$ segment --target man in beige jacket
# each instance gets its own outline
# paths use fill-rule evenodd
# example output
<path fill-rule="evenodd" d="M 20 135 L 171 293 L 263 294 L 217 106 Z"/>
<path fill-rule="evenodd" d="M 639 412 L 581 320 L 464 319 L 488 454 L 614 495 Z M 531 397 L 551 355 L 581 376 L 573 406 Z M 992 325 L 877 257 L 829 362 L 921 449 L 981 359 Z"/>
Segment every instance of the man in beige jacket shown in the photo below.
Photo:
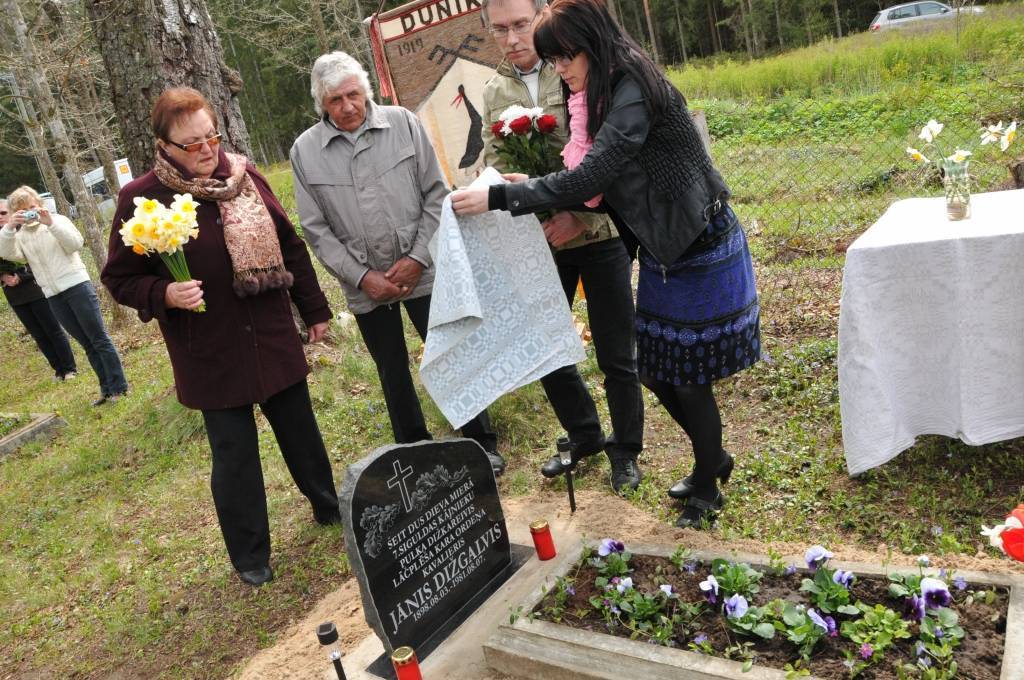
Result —
<path fill-rule="evenodd" d="M 442 202 L 448 192 L 434 151 L 419 120 L 405 108 L 373 104 L 367 71 L 346 53 L 336 52 L 319 57 L 312 68 L 311 91 L 320 121 L 300 135 L 290 150 L 296 201 L 303 234 L 321 263 L 339 280 L 364 341 L 376 364 L 396 443 L 407 443 L 430 439 L 409 368 L 401 314 L 402 306 L 422 339 L 426 336 L 434 272 L 427 245 L 438 226 Z M 462 434 L 477 441 L 487 452 L 496 475 L 504 471 L 504 461 L 496 451 L 496 438 L 485 410 L 461 428 Z"/>
<path fill-rule="evenodd" d="M 578 281 L 582 280 L 598 366 L 603 373 L 613 435 L 605 441 L 595 404 L 575 365 L 561 368 L 540 379 L 554 411 L 570 437 L 572 465 L 585 457 L 605 450 L 612 464 L 611 484 L 616 491 L 637 488 L 641 477 L 636 461 L 642 449 L 643 425 L 643 403 L 635 356 L 634 308 L 631 285 L 632 261 L 607 214 L 559 212 L 543 224 L 569 304 L 573 303 Z M 484 163 L 503 171 L 509 171 L 497 153 L 490 126 L 508 106 L 540 107 L 557 118 L 559 125 L 551 137 L 560 149 L 568 139 L 564 90 L 553 68 L 540 60 L 533 46 L 533 31 L 547 8 L 546 0 L 482 0 L 483 21 L 506 58 L 484 88 L 483 119 Z M 555 477 L 564 471 L 559 455 L 555 455 L 540 470 L 545 477 Z"/>

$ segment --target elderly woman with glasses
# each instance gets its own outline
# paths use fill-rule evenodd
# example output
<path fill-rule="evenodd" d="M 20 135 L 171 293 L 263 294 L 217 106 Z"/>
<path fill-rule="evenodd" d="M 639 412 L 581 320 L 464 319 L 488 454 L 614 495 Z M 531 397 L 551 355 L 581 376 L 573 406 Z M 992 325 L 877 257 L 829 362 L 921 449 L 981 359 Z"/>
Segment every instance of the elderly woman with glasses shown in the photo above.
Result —
<path fill-rule="evenodd" d="M 170 356 L 178 399 L 184 406 L 202 411 L 212 452 L 211 490 L 228 554 L 242 581 L 257 586 L 272 579 L 269 522 L 253 405 L 258 404 L 268 419 L 294 482 L 310 503 L 315 520 L 322 525 L 341 522 L 332 471 L 311 404 L 306 378 L 309 371 L 290 307 L 293 301 L 309 329 L 311 343 L 323 338 L 332 315 L 305 246 L 266 181 L 244 156 L 222 150 L 217 117 L 204 96 L 189 87 L 165 90 L 154 106 L 151 119 L 158 152 L 153 169 L 120 191 L 109 246 L 109 257 L 100 277 L 117 301 L 136 309 L 142 321 L 157 320 Z M 199 235 L 183 247 L 194 281 L 176 282 L 160 258 L 137 255 L 121 241 L 118 229 L 133 215 L 136 199 L 148 198 L 170 205 L 175 195 L 189 193 L 196 200 Z"/>

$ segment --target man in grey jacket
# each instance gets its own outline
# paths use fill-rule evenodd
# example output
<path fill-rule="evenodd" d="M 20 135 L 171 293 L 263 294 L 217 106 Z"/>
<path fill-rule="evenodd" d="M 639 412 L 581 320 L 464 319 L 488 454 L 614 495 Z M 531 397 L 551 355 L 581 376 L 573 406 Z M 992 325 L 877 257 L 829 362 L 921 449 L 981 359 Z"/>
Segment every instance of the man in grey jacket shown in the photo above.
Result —
<path fill-rule="evenodd" d="M 438 226 L 442 202 L 448 192 L 434 151 L 418 118 L 403 107 L 374 105 L 367 72 L 355 59 L 340 51 L 318 57 L 311 73 L 311 92 L 320 121 L 302 134 L 294 143 L 290 152 L 296 201 L 303 233 L 319 260 L 339 280 L 365 343 L 377 367 L 396 442 L 406 443 L 430 439 L 410 372 L 400 309 L 402 305 L 421 338 L 426 336 L 434 272 L 427 245 Z M 496 451 L 496 438 L 485 411 L 462 427 L 462 434 L 477 441 L 487 451 L 496 475 L 502 473 L 505 463 Z"/>

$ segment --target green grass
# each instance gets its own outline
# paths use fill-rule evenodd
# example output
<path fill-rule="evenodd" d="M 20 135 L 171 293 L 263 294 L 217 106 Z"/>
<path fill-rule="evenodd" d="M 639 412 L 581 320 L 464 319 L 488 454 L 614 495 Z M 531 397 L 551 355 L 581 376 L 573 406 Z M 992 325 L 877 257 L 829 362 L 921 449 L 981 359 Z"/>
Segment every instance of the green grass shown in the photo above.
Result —
<path fill-rule="evenodd" d="M 725 423 L 726 446 L 738 460 L 716 536 L 802 543 L 847 543 L 887 552 L 995 555 L 978 534 L 980 523 L 997 521 L 1024 498 L 1024 440 L 974 447 L 931 436 L 886 465 L 855 480 L 847 476 L 841 443 L 836 362 L 838 305 L 844 248 L 897 197 L 940 191 L 934 176 L 908 162 L 902 150 L 929 117 L 945 117 L 952 136 L 967 138 L 984 119 L 1020 117 L 1020 93 L 992 86 L 983 74 L 1019 67 L 1022 26 L 1017 7 L 986 14 L 1006 20 L 968 25 L 958 54 L 951 53 L 949 34 L 860 35 L 761 62 L 722 65 L 672 75 L 690 98 L 709 112 L 715 160 L 734 190 L 733 205 L 746 223 L 757 270 L 766 360 L 716 388 Z M 88 405 L 98 389 L 88 370 L 72 382 L 58 384 L 7 306 L 0 308 L 0 399 L 7 413 L 58 411 L 70 423 L 54 441 L 31 443 L 0 461 L 0 677 L 33 676 L 224 677 L 350 576 L 340 530 L 316 527 L 307 504 L 295 490 L 265 420 L 258 419 L 278 579 L 256 592 L 238 582 L 226 558 L 209 491 L 209 454 L 200 417 L 176 404 L 165 350 L 154 327 L 137 325 L 116 335 L 133 389 L 129 398 L 97 410 Z M 354 327 L 333 326 L 327 347 L 311 350 L 311 394 L 338 482 L 348 464 L 391 440 L 390 428 L 376 373 Z M 491 411 L 509 467 L 499 486 L 503 496 L 563 495 L 563 480 L 543 481 L 536 468 L 551 455 L 559 428 L 538 384 L 499 399 Z M 672 521 L 680 510 L 662 492 L 693 465 L 689 443 L 648 393 L 644 484 L 629 500 L 657 520 Z M 291 173 L 286 164 L 263 169 L 285 207 L 294 216 Z M 578 486 L 607 493 L 607 462 L 599 458 L 584 465 Z M 580 367 L 607 424 L 602 378 L 591 349 Z M 973 170 L 983 188 L 999 181 L 998 159 L 978 158 Z M 428 424 L 436 437 L 452 433 L 432 402 L 422 394 Z M 345 309 L 339 286 L 317 266 L 334 310 Z M 422 343 L 408 332 L 410 354 L 418 353 Z"/>
<path fill-rule="evenodd" d="M 956 41 L 954 21 L 947 21 L 917 30 L 894 30 L 878 34 L 860 33 L 844 39 L 829 39 L 810 46 L 752 62 L 740 61 L 716 62 L 710 67 L 696 65 L 672 71 L 670 77 L 688 97 L 748 100 L 773 97 L 785 94 L 807 97 L 837 92 L 841 94 L 873 92 L 901 85 L 920 76 L 938 82 L 957 82 L 964 64 L 986 63 L 994 67 L 1007 66 L 1017 60 L 1024 45 L 1024 13 L 1019 3 L 1003 5 L 986 5 L 986 14 L 976 17 L 964 15 L 959 45 Z"/>

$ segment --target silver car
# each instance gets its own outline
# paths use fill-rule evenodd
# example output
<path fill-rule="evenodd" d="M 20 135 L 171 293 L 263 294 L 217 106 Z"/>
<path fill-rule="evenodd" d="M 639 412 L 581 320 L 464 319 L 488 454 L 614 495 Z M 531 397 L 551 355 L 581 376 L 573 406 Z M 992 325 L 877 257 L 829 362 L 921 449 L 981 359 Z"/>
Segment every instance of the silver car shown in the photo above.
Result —
<path fill-rule="evenodd" d="M 917 22 L 956 17 L 956 11 L 946 4 L 932 0 L 923 0 L 923 1 L 900 4 L 879 12 L 872 21 L 869 28 L 871 32 L 886 30 L 910 24 L 921 25 Z M 962 7 L 961 12 L 967 14 L 980 14 L 984 11 L 982 7 L 972 6 Z"/>

